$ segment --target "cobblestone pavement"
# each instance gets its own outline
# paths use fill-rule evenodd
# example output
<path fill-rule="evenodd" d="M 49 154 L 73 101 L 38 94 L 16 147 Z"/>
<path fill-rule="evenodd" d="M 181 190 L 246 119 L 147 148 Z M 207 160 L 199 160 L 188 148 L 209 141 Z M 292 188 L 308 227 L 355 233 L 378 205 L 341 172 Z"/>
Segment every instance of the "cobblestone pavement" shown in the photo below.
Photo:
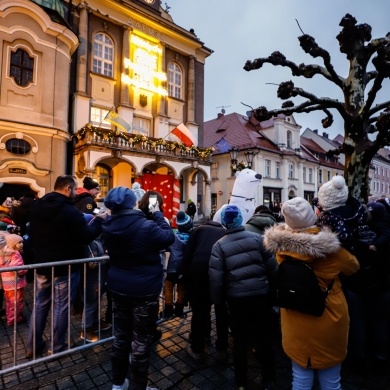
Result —
<path fill-rule="evenodd" d="M 174 389 L 183 390 L 191 390 L 234 389 L 234 375 L 231 356 L 226 364 L 218 364 L 214 347 L 215 335 L 215 321 L 213 321 L 211 344 L 206 348 L 204 361 L 197 364 L 187 352 L 191 313 L 183 318 L 177 318 L 161 323 L 158 327 L 163 331 L 162 338 L 154 345 L 149 372 L 149 382 L 162 390 Z M 14 390 L 53 389 L 77 389 L 81 390 L 94 389 L 108 390 L 112 388 L 110 354 L 111 340 L 83 351 L 75 352 L 66 356 L 37 364 L 33 367 L 23 369 L 4 375 L 0 378 L 0 389 Z M 390 389 L 390 370 L 381 375 L 375 374 L 369 365 L 357 372 L 353 370 L 348 361 L 343 365 L 342 374 L 342 389 L 347 390 L 381 390 Z M 14 337 L 18 338 L 18 355 L 23 363 L 25 354 L 24 342 L 27 330 L 26 324 L 19 324 L 15 335 L 12 328 L 7 328 L 4 316 L 0 321 L 0 348 L 1 368 L 5 367 L 13 359 L 12 348 Z M 279 329 L 276 324 L 274 334 L 269 336 L 274 338 L 274 350 L 276 358 L 277 373 L 275 384 L 275 390 L 285 390 L 290 389 L 291 379 L 291 370 L 290 363 L 281 349 Z M 248 390 L 260 389 L 260 366 L 249 352 L 249 371 L 248 376 L 250 380 Z M 79 335 L 80 325 L 79 320 L 75 319 L 72 323 L 72 337 L 76 343 L 80 343 Z M 27 312 L 29 308 L 27 303 L 25 310 Z M 318 385 L 313 388 L 318 390 Z"/>

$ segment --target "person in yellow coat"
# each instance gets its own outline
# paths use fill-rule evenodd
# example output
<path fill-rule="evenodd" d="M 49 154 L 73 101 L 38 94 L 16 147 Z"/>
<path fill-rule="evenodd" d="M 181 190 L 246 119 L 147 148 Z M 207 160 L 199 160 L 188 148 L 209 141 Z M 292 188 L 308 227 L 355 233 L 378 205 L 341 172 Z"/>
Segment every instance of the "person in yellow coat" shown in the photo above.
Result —
<path fill-rule="evenodd" d="M 282 345 L 285 352 L 292 361 L 293 379 L 292 390 L 299 390 L 312 389 L 315 371 L 318 373 L 318 380 L 322 390 L 341 390 L 340 379 L 341 364 L 346 357 L 349 325 L 349 318 L 346 300 L 342 290 L 339 274 L 350 275 L 358 271 L 359 264 L 356 258 L 340 245 L 337 235 L 328 228 L 316 226 L 316 216 L 310 204 L 304 198 L 296 197 L 284 203 L 281 210 L 286 224 L 275 225 L 265 232 L 264 241 L 265 248 L 274 253 L 279 264 L 287 258 L 308 262 L 316 275 L 320 285 L 324 290 L 334 280 L 333 286 L 326 300 L 326 308 L 321 318 L 293 310 L 281 308 Z"/>

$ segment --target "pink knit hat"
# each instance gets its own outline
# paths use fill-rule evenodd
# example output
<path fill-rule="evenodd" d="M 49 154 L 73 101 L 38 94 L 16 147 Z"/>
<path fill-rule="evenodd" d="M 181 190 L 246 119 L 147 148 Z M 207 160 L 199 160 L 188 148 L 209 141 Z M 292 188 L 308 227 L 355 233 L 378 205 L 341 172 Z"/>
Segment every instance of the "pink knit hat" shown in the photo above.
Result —
<path fill-rule="evenodd" d="M 12 249 L 14 249 L 15 245 L 18 243 L 23 241 L 23 239 L 20 235 L 14 234 L 7 234 L 9 235 L 5 235 L 5 239 L 8 247 Z"/>

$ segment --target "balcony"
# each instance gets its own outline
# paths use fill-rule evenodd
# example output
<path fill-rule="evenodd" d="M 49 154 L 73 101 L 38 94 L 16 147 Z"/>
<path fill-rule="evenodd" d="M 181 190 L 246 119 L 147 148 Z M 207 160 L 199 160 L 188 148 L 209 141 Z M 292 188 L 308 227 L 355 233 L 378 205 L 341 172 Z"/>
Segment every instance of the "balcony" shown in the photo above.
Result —
<path fill-rule="evenodd" d="M 161 138 L 154 138 L 143 135 L 124 132 L 117 130 L 106 129 L 92 126 L 91 124 L 87 124 L 75 134 L 76 142 L 74 149 L 75 153 L 88 147 L 94 147 L 103 148 L 109 150 L 119 150 L 127 154 L 137 153 L 137 155 L 154 156 L 159 156 L 174 159 L 197 161 L 207 163 L 211 163 L 211 155 L 215 148 L 199 148 L 195 146 L 188 147 L 179 142 L 166 140 Z"/>

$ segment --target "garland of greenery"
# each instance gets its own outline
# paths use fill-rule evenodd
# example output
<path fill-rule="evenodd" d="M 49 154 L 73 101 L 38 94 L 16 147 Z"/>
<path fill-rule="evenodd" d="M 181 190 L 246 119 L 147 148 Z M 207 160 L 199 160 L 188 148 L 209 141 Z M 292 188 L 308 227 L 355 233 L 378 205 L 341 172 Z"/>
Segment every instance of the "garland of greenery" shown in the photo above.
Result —
<path fill-rule="evenodd" d="M 132 144 L 142 143 L 149 144 L 153 148 L 162 145 L 168 150 L 172 151 L 177 148 L 185 152 L 194 151 L 199 157 L 203 158 L 207 158 L 215 149 L 212 147 L 204 149 L 201 149 L 195 146 L 188 147 L 180 142 L 174 141 L 168 141 L 162 138 L 158 139 L 150 138 L 144 135 L 134 134 L 129 134 L 125 133 L 118 129 L 114 130 L 107 131 L 103 131 L 98 127 L 93 126 L 91 123 L 87 123 L 86 125 L 76 132 L 76 136 L 78 140 L 84 139 L 88 130 L 100 137 L 104 140 L 110 140 L 116 137 L 120 138 Z"/>

